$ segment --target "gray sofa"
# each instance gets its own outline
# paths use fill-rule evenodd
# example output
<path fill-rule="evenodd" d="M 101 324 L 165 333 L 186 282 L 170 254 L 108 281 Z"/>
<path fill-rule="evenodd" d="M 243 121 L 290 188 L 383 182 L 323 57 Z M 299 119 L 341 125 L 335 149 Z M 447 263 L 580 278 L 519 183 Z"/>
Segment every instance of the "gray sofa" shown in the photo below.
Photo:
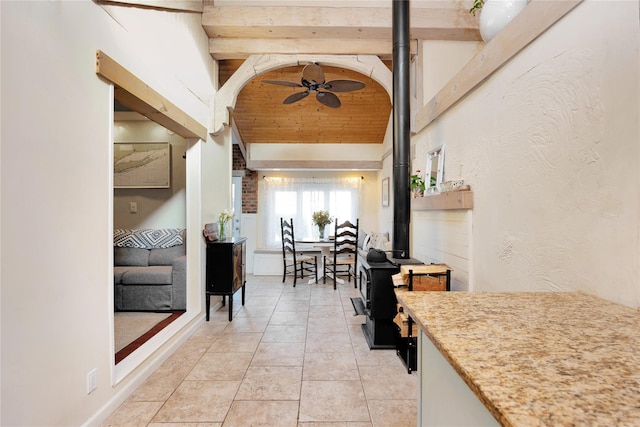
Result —
<path fill-rule="evenodd" d="M 186 250 L 184 229 L 146 229 L 144 230 L 114 230 L 114 299 L 116 311 L 155 311 L 186 310 Z"/>

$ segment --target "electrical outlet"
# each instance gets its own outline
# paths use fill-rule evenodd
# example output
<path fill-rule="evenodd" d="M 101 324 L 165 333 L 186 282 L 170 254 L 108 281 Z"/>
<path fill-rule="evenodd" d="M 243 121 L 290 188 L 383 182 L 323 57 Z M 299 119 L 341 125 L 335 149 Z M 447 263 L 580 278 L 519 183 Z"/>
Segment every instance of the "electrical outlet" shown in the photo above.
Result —
<path fill-rule="evenodd" d="M 86 386 L 87 394 L 89 394 L 94 390 L 97 388 L 97 367 L 87 373 L 86 382 Z"/>
<path fill-rule="evenodd" d="M 137 202 L 132 202 L 134 201 L 130 202 L 130 213 L 137 213 Z"/>

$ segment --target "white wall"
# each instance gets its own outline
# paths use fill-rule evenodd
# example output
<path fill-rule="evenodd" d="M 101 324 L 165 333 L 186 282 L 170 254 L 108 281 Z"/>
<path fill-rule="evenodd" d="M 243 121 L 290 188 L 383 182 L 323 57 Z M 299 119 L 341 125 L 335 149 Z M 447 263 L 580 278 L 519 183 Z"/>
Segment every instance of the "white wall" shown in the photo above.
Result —
<path fill-rule="evenodd" d="M 124 392 L 140 379 L 140 374 L 157 362 L 162 350 L 154 354 L 128 377 L 112 387 L 113 346 L 111 317 L 113 312 L 112 241 L 112 100 L 111 86 L 95 74 L 95 51 L 101 49 L 206 127 L 209 116 L 208 100 L 213 93 L 214 66 L 208 51 L 208 40 L 201 27 L 200 15 L 101 5 L 88 1 L 33 1 L 29 2 L 0 2 L 2 47 L 1 76 L 2 95 L 1 162 L 1 337 L 2 425 L 81 425 L 118 402 Z M 222 174 L 231 167 L 216 160 L 214 142 L 189 147 L 190 164 L 210 163 Z M 189 305 L 202 318 L 201 281 L 190 273 Z M 85 390 L 87 372 L 97 367 L 97 389 L 88 396 Z M 201 217 L 200 207 L 194 202 L 188 222 Z M 188 172 L 188 181 L 200 180 L 198 170 Z M 192 238 L 196 253 L 203 244 Z M 209 200 L 222 204 L 212 195 Z"/>
<path fill-rule="evenodd" d="M 183 157 L 187 152 L 186 141 L 182 137 L 149 120 L 122 120 L 118 120 L 118 112 L 116 118 L 114 129 L 114 142 L 169 142 L 171 162 L 170 188 L 153 189 L 131 188 L 114 188 L 114 228 L 186 228 L 186 161 Z M 130 202 L 137 203 L 137 212 L 130 212 Z"/>
<path fill-rule="evenodd" d="M 470 41 L 466 42 L 454 41 L 424 41 L 421 46 L 420 58 L 422 62 L 422 68 L 425 70 L 422 88 L 423 100 L 426 102 L 436 95 L 441 88 L 484 46 L 484 42 L 478 42 Z"/>
<path fill-rule="evenodd" d="M 480 87 L 424 131 L 413 138 L 421 163 L 430 148 L 445 144 L 445 179 L 463 178 L 475 194 L 468 254 L 463 244 L 453 256 L 470 257 L 470 280 L 477 291 L 556 291 L 579 290 L 634 307 L 640 306 L 638 218 L 639 148 L 639 6 L 637 1 L 592 1 L 586 0 L 499 70 Z M 429 215 L 414 212 L 413 242 L 432 238 L 431 233 L 441 233 L 443 228 L 426 223 Z M 456 213 L 444 213 L 443 219 L 452 218 Z"/>
<path fill-rule="evenodd" d="M 339 160 L 343 161 L 347 160 L 362 161 L 379 161 L 382 154 L 381 150 L 382 146 L 373 144 L 294 144 L 252 143 L 250 146 L 250 157 L 252 161 L 265 160 Z"/>

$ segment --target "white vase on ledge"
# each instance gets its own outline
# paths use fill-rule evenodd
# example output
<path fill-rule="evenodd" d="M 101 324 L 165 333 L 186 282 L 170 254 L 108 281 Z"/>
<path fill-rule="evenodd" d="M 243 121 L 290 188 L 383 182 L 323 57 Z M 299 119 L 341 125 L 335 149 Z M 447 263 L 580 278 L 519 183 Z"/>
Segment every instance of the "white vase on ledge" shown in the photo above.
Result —
<path fill-rule="evenodd" d="M 528 0 L 485 0 L 480 14 L 479 23 L 479 28 L 482 39 L 487 43 L 496 35 L 517 15 L 526 7 Z"/>

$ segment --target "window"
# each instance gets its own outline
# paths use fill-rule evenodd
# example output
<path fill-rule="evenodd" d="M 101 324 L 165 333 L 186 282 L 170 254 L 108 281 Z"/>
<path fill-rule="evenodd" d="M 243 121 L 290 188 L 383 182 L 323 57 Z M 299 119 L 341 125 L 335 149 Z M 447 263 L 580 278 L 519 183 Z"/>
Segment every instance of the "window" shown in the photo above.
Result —
<path fill-rule="evenodd" d="M 317 228 L 312 222 L 313 211 L 328 210 L 333 218 L 341 222 L 348 220 L 354 222 L 358 217 L 360 178 L 331 178 L 327 179 L 285 178 L 267 177 L 265 180 L 264 203 L 259 204 L 265 208 L 263 219 L 264 243 L 265 247 L 280 247 L 281 243 L 280 218 L 292 218 L 294 222 L 296 240 L 316 238 Z"/>

